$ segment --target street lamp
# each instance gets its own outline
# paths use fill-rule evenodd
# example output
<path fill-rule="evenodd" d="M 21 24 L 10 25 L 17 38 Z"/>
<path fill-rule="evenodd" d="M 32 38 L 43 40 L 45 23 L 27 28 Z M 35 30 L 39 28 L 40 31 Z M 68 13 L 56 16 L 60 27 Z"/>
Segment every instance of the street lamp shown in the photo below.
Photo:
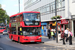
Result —
<path fill-rule="evenodd" d="M 56 43 L 58 43 L 58 38 L 57 27 L 57 17 L 56 19 Z M 55 0 L 55 16 L 57 16 L 57 6 L 56 8 L 57 4 L 56 1 L 58 0 Z"/>
<path fill-rule="evenodd" d="M 18 0 L 19 4 L 19 14 L 20 12 L 20 0 Z"/>
<path fill-rule="evenodd" d="M 58 38 L 57 27 L 57 19 L 61 17 L 62 16 L 57 16 L 57 7 L 56 9 L 57 3 L 56 4 L 57 0 L 55 0 L 55 16 L 50 19 L 55 19 L 56 23 L 56 43 L 58 43 Z"/>

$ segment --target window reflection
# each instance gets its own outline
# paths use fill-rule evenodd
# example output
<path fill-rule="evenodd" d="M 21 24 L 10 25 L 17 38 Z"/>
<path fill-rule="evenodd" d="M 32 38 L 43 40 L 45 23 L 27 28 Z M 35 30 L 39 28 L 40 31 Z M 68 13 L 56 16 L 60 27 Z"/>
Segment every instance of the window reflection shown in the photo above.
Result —
<path fill-rule="evenodd" d="M 25 13 L 23 14 L 24 20 L 25 21 L 40 21 L 40 14 L 38 13 Z"/>
<path fill-rule="evenodd" d="M 25 8 L 25 9 L 31 6 L 40 1 L 42 0 L 29 0 L 24 4 Z"/>
<path fill-rule="evenodd" d="M 39 8 L 32 11 L 40 11 L 41 15 L 44 15 L 48 13 L 46 12 L 53 13 L 55 12 L 55 1 L 51 3 L 50 3 Z M 61 10 L 65 9 L 65 0 L 57 0 L 57 11 L 61 11 Z"/>

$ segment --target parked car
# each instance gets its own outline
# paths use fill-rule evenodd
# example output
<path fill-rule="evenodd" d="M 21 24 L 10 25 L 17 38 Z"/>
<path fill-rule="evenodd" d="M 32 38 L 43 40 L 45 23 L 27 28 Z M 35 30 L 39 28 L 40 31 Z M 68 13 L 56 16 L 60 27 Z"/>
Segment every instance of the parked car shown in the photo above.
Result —
<path fill-rule="evenodd" d="M 8 34 L 8 32 L 9 31 L 5 30 L 3 31 L 3 35 L 6 34 Z"/>

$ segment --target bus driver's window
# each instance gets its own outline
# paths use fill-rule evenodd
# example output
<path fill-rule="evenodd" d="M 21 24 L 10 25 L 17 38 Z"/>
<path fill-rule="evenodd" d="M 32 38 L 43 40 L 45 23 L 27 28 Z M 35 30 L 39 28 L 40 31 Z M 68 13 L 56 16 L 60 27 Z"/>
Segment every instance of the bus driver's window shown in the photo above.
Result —
<path fill-rule="evenodd" d="M 26 21 L 29 21 L 28 17 L 26 17 Z"/>
<path fill-rule="evenodd" d="M 35 20 L 38 21 L 39 21 L 39 17 L 38 14 Z"/>

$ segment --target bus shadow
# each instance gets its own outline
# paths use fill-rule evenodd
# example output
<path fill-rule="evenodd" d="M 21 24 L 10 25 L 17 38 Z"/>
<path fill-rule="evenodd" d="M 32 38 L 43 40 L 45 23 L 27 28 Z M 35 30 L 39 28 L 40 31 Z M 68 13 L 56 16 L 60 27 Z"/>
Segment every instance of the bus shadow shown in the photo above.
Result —
<path fill-rule="evenodd" d="M 27 42 L 25 43 L 19 43 L 22 44 L 42 44 L 39 42 Z"/>
<path fill-rule="evenodd" d="M 40 44 L 45 42 L 27 42 L 23 43 L 19 42 L 13 40 L 13 42 L 14 42 L 22 44 Z"/>

